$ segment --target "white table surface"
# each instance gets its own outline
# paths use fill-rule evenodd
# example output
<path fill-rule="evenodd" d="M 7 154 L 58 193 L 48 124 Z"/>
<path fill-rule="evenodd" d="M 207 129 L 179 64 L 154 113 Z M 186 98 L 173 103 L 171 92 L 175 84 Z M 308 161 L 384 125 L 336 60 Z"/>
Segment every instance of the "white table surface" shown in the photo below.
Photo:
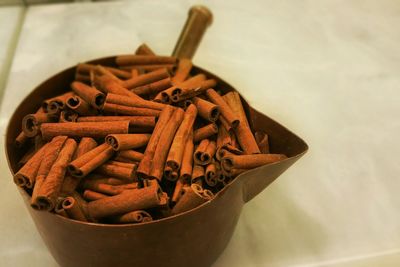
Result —
<path fill-rule="evenodd" d="M 400 164 L 397 157 L 400 151 L 400 45 L 400 5 L 398 1 L 236 1 L 196 1 L 208 5 L 214 13 L 214 23 L 208 31 L 194 59 L 195 63 L 212 71 L 231 83 L 257 108 L 283 124 L 306 140 L 310 147 L 309 153 L 245 207 L 231 242 L 213 267 L 309 266 L 399 266 L 400 262 L 400 179 Z M 76 63 L 98 57 L 133 51 L 143 40 L 159 53 L 166 54 L 171 52 L 186 18 L 187 10 L 195 1 L 144 1 L 114 2 L 97 4 L 87 3 L 37 6 L 28 8 L 1 108 L 2 129 L 16 106 L 40 82 L 59 71 Z M 4 174 L 0 182 L 0 266 L 57 266 L 36 231 L 8 172 L 2 151 L 1 170 Z"/>
<path fill-rule="evenodd" d="M 12 61 L 12 57 L 19 33 L 19 29 L 21 25 L 21 21 L 23 17 L 24 11 L 24 7 L 16 6 L 11 6 L 7 7 L 1 7 L 0 10 L 0 99 L 8 76 L 8 72 Z"/>

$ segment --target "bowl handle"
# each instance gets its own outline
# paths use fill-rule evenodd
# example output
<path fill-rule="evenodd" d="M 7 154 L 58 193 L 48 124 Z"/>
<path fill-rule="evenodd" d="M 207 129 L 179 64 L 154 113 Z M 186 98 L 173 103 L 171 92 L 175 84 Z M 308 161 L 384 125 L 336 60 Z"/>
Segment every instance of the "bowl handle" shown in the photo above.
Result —
<path fill-rule="evenodd" d="M 199 5 L 191 7 L 189 11 L 188 17 L 177 42 L 172 55 L 179 58 L 185 58 L 192 59 L 208 26 L 210 26 L 212 22 L 213 17 L 211 11 L 207 7 Z"/>

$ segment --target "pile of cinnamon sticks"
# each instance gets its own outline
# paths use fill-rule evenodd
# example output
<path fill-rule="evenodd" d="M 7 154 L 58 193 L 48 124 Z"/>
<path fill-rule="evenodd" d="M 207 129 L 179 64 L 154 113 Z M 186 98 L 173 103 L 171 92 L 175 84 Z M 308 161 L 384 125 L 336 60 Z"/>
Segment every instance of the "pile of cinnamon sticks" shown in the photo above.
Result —
<path fill-rule="evenodd" d="M 36 113 L 26 115 L 22 121 L 22 131 L 15 140 L 16 146 L 29 151 L 19 161 L 21 167 L 14 177 L 15 183 L 26 190 L 31 196 L 31 205 L 34 209 L 50 211 L 75 220 L 106 223 L 141 223 L 174 215 L 190 210 L 211 199 L 238 175 L 250 169 L 285 159 L 285 154 L 270 154 L 267 134 L 263 132 L 252 133 L 238 92 L 229 92 L 223 95 L 218 91 L 217 81 L 209 78 L 203 73 L 194 73 L 191 60 L 157 55 L 145 43 L 139 47 L 134 55 L 117 56 L 114 66 L 77 64 L 75 80 L 71 82 L 71 90 L 61 95 L 43 101 Z"/>

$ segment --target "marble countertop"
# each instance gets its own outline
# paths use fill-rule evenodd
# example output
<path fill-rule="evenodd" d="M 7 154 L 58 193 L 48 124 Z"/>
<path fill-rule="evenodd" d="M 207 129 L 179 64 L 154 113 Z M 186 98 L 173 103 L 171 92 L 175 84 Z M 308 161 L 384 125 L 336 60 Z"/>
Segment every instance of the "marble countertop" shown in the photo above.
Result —
<path fill-rule="evenodd" d="M 246 1 L 194 1 L 190 0 L 168 1 L 150 1 L 139 0 L 124 2 L 62 4 L 28 7 L 1 106 L 0 121 L 3 129 L 14 109 L 29 92 L 42 81 L 61 70 L 77 63 L 99 57 L 133 51 L 141 42 L 146 42 L 158 53 L 167 54 L 171 52 L 186 18 L 188 8 L 195 3 L 204 3 L 213 11 L 215 18 L 194 59 L 195 64 L 210 70 L 229 82 L 245 95 L 251 104 L 304 138 L 311 148 L 308 154 L 253 200 L 245 206 L 234 235 L 228 247 L 213 266 L 251 267 L 272 266 L 398 266 L 400 262 L 400 194 L 398 194 L 400 166 L 397 156 L 400 149 L 400 92 L 400 27 L 400 4 L 396 1 Z M 0 266 L 23 266 L 28 262 L 33 266 L 57 266 L 40 238 L 9 175 L 1 145 L 1 170 L 4 174 L 0 182 L 0 208 L 3 214 L 0 218 Z"/>

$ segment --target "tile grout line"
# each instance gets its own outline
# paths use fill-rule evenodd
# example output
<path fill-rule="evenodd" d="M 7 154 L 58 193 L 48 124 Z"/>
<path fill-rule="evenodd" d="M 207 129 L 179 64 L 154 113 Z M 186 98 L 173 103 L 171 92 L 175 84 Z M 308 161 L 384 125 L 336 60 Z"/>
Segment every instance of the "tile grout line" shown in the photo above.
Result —
<path fill-rule="evenodd" d="M 20 37 L 24 23 L 28 7 L 23 7 L 23 8 L 20 13 L 21 13 L 16 27 L 14 32 L 12 35 L 10 44 L 8 48 L 7 49 L 7 55 L 5 61 L 3 75 L 1 75 L 5 78 L 0 82 L 0 109 L 1 109 L 3 101 L 3 97 L 7 86 L 9 77 L 14 59 L 15 54 L 18 46 Z"/>

